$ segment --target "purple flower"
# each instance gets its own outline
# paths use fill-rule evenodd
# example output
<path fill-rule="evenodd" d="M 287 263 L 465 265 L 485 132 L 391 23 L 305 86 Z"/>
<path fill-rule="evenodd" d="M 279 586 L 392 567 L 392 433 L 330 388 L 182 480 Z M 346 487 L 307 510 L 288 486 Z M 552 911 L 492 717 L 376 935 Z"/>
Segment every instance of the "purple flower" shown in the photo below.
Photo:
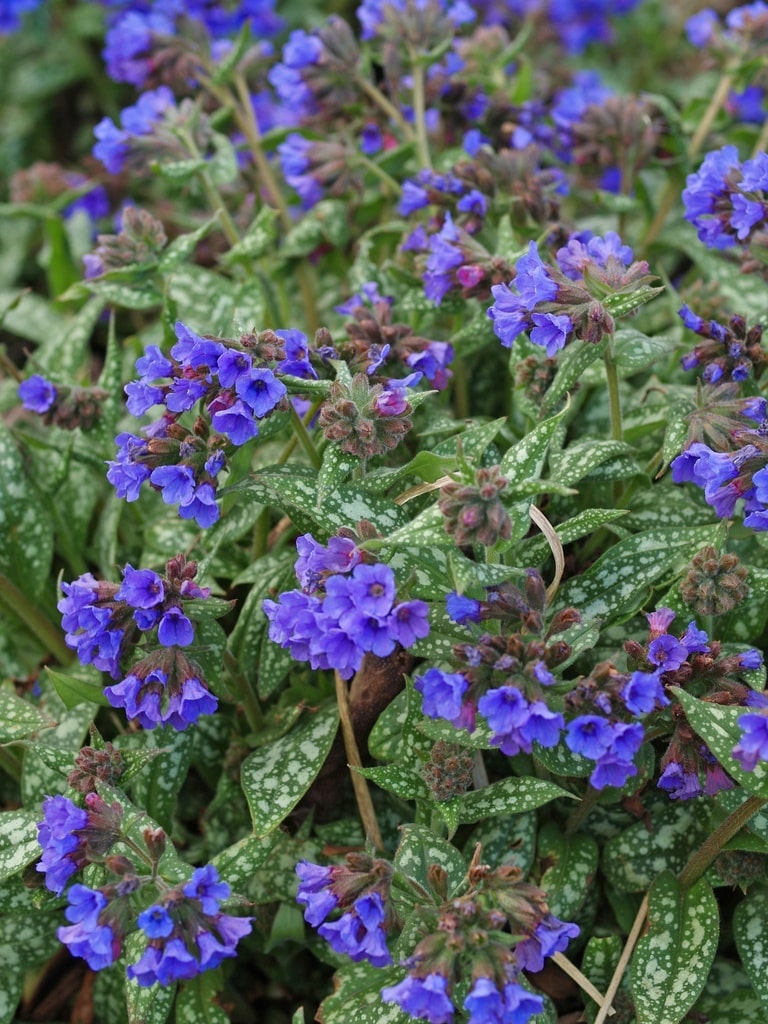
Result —
<path fill-rule="evenodd" d="M 541 996 L 527 991 L 515 981 L 509 981 L 504 986 L 503 991 L 499 991 L 492 979 L 485 977 L 478 977 L 464 1002 L 464 1007 L 470 1015 L 468 1024 L 526 1024 L 531 1016 L 543 1010 L 543 1000 Z"/>
<path fill-rule="evenodd" d="M 666 696 L 658 672 L 648 673 L 635 670 L 622 692 L 622 699 L 627 709 L 634 714 L 646 714 L 651 712 L 657 707 L 669 705 L 669 700 Z"/>
<path fill-rule="evenodd" d="M 686 647 L 670 634 L 663 634 L 650 642 L 648 649 L 648 659 L 653 665 L 658 666 L 664 671 L 676 671 L 687 659 L 689 652 Z"/>
<path fill-rule="evenodd" d="M 148 609 L 162 603 L 165 597 L 163 583 L 159 575 L 151 570 L 136 570 L 127 563 L 123 571 L 124 577 L 123 582 L 115 596 L 115 600 L 124 601 L 133 608 L 140 609 Z"/>
<path fill-rule="evenodd" d="M 48 412 L 56 401 L 58 392 L 54 384 L 38 374 L 34 374 L 19 385 L 18 394 L 25 409 L 42 415 Z"/>
<path fill-rule="evenodd" d="M 613 739 L 613 731 L 609 722 L 602 717 L 591 715 L 585 715 L 572 720 L 566 728 L 566 743 L 570 750 L 577 754 L 592 760 L 599 760 L 609 749 Z"/>
<path fill-rule="evenodd" d="M 671 799 L 690 799 L 701 795 L 703 790 L 699 779 L 698 770 L 686 771 L 678 761 L 670 761 L 661 774 L 657 784 L 660 788 L 668 792 Z"/>
<path fill-rule="evenodd" d="M 415 678 L 414 687 L 423 697 L 422 709 L 424 714 L 431 718 L 443 718 L 456 725 L 462 716 L 463 697 L 469 686 L 467 679 L 460 673 L 446 673 L 436 668 L 430 668 L 422 675 Z"/>
<path fill-rule="evenodd" d="M 743 734 L 738 744 L 733 748 L 732 755 L 740 764 L 745 771 L 753 771 L 759 761 L 768 761 L 768 715 L 762 712 L 752 712 L 740 716 L 738 720 L 739 727 L 743 730 Z"/>
<path fill-rule="evenodd" d="M 387 617 L 387 628 L 391 637 L 404 648 L 410 648 L 418 639 L 422 639 L 429 635 L 430 629 L 428 617 L 429 607 L 427 603 L 421 600 L 413 600 L 396 604 Z"/>
<path fill-rule="evenodd" d="M 536 243 L 532 240 L 529 244 L 528 252 L 519 259 L 516 265 L 517 274 L 514 283 L 520 298 L 528 309 L 540 302 L 552 301 L 556 298 L 558 289 L 557 285 L 550 275 L 548 268 L 539 255 Z"/>
<path fill-rule="evenodd" d="M 763 663 L 763 658 L 762 653 L 758 650 L 753 648 L 739 655 L 740 667 L 746 670 L 755 670 L 761 668 Z"/>
<path fill-rule="evenodd" d="M 194 641 L 194 632 L 192 624 L 179 606 L 172 606 L 165 611 L 160 621 L 158 629 L 158 642 L 165 647 L 178 646 L 187 646 Z"/>
<path fill-rule="evenodd" d="M 694 47 L 701 48 L 708 46 L 719 23 L 716 13 L 711 8 L 705 8 L 688 18 L 685 24 L 685 30 L 689 41 Z"/>
<path fill-rule="evenodd" d="M 346 954 L 354 961 L 368 960 L 375 967 L 392 965 L 392 959 L 386 944 L 386 936 L 382 926 L 386 915 L 384 904 L 378 892 L 372 892 L 358 898 L 354 903 L 351 910 L 344 913 L 338 921 L 322 924 L 318 929 L 318 934 L 325 938 L 336 952 Z"/>
<path fill-rule="evenodd" d="M 184 894 L 191 899 L 197 900 L 201 903 L 203 914 L 213 917 L 220 912 L 220 902 L 228 899 L 231 893 L 229 884 L 220 880 L 216 867 L 212 863 L 196 868 L 190 881 L 186 883 L 183 889 Z"/>
<path fill-rule="evenodd" d="M 156 939 L 167 938 L 173 930 L 174 926 L 173 919 L 163 905 L 153 905 L 142 912 L 137 919 L 138 927 L 142 929 L 150 939 Z"/>
<path fill-rule="evenodd" d="M 459 624 L 464 624 L 469 621 L 477 622 L 480 618 L 481 604 L 478 600 L 459 594 L 456 592 L 451 592 L 446 598 L 446 610 L 451 620 Z"/>
<path fill-rule="evenodd" d="M 107 900 L 103 893 L 98 890 L 92 890 L 85 886 L 77 884 L 71 887 L 68 893 L 69 905 L 64 914 L 73 924 L 58 928 L 57 933 L 59 940 L 67 946 L 72 954 L 85 960 L 93 971 L 100 970 L 112 964 L 118 957 L 120 950 L 120 941 L 110 925 L 98 923 L 100 915 L 107 905 Z"/>
<path fill-rule="evenodd" d="M 194 495 L 195 481 L 193 470 L 188 465 L 176 465 L 160 466 L 151 471 L 149 478 L 152 485 L 161 491 L 162 501 L 167 504 L 178 504 L 190 501 Z"/>
<path fill-rule="evenodd" d="M 207 482 L 203 482 L 197 486 L 193 494 L 188 500 L 181 503 L 179 507 L 179 516 L 184 519 L 190 519 L 194 518 L 198 525 L 205 529 L 214 524 L 219 518 L 220 512 L 216 502 L 216 494 L 213 485 Z"/>
<path fill-rule="evenodd" d="M 556 952 L 561 952 L 566 949 L 570 940 L 580 935 L 580 928 L 575 924 L 561 921 L 552 915 L 548 914 L 539 923 L 532 934 L 520 942 L 515 948 L 515 957 L 521 969 L 537 972 L 544 968 L 544 959 L 551 956 Z"/>
<path fill-rule="evenodd" d="M 59 795 L 52 797 L 46 797 L 43 803 L 43 820 L 38 823 L 38 841 L 43 851 L 41 859 L 36 867 L 38 871 L 44 873 L 46 887 L 58 895 L 62 893 L 70 877 L 78 871 L 85 863 L 84 840 L 74 832 L 85 829 L 88 824 L 88 813 L 63 796 Z"/>
<path fill-rule="evenodd" d="M 271 412 L 287 394 L 287 390 L 284 384 L 276 379 L 273 373 L 267 368 L 252 369 L 249 377 L 239 377 L 235 387 L 237 393 L 258 419 L 264 418 Z"/>
<path fill-rule="evenodd" d="M 441 973 L 431 973 L 422 978 L 410 974 L 399 984 L 381 989 L 381 997 L 383 1001 L 397 1003 L 406 1013 L 415 1018 L 424 1018 L 432 1024 L 449 1024 L 453 1021 L 454 1007 L 448 995 L 448 979 Z"/>
<path fill-rule="evenodd" d="M 315 927 L 319 926 L 338 905 L 338 897 L 330 889 L 332 881 L 332 872 L 330 867 L 325 867 L 306 861 L 300 861 L 296 866 L 296 872 L 300 880 L 296 896 L 297 902 L 305 905 L 304 916 L 306 921 Z"/>
<path fill-rule="evenodd" d="M 552 357 L 567 344 L 569 335 L 573 332 L 574 324 L 567 315 L 559 315 L 548 313 L 533 313 L 531 317 L 533 327 L 530 332 L 530 341 L 545 348 L 548 357 Z"/>
<path fill-rule="evenodd" d="M 151 941 L 136 964 L 126 966 L 126 974 L 130 980 L 134 980 L 142 987 L 148 987 L 158 982 L 165 986 L 177 981 L 188 980 L 200 973 L 200 965 L 188 950 L 182 938 L 173 938 L 161 945 L 153 945 Z"/>

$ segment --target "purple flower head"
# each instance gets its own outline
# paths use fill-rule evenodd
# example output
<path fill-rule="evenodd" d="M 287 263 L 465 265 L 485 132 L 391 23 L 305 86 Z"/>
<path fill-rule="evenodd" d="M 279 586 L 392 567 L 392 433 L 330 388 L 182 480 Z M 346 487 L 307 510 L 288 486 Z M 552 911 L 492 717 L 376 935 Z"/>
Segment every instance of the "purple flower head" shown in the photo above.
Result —
<path fill-rule="evenodd" d="M 166 609 L 160 620 L 158 630 L 158 640 L 161 645 L 166 647 L 177 646 L 187 646 L 194 641 L 194 630 L 190 620 L 178 605 Z"/>
<path fill-rule="evenodd" d="M 68 892 L 69 905 L 64 914 L 73 924 L 58 928 L 57 933 L 59 940 L 67 946 L 72 954 L 85 960 L 93 971 L 100 970 L 112 964 L 120 954 L 120 940 L 109 924 L 99 924 L 100 913 L 107 907 L 107 900 L 103 893 L 98 890 L 92 890 L 82 885 L 73 885 Z"/>
<path fill-rule="evenodd" d="M 360 552 L 352 539 L 340 537 L 331 537 L 327 546 L 323 546 L 313 538 L 311 534 L 305 534 L 296 539 L 296 548 L 299 555 L 294 567 L 297 578 L 303 589 L 309 593 L 313 592 L 318 586 L 323 576 L 330 574 L 348 574 L 360 562 Z"/>
<path fill-rule="evenodd" d="M 758 650 L 753 648 L 739 655 L 740 667 L 746 670 L 755 670 L 761 668 L 763 664 L 763 658 L 762 653 Z"/>
<path fill-rule="evenodd" d="M 43 851 L 37 870 L 45 874 L 45 886 L 58 895 L 62 893 L 70 877 L 85 864 L 84 841 L 74 833 L 88 826 L 88 813 L 63 796 L 45 797 L 43 803 L 43 820 L 38 823 L 38 841 Z"/>
<path fill-rule="evenodd" d="M 267 368 L 252 369 L 249 377 L 240 377 L 236 384 L 236 392 L 258 419 L 263 418 L 273 411 L 287 393 L 287 389 L 283 383 L 275 378 L 274 374 Z"/>
<path fill-rule="evenodd" d="M 436 668 L 430 668 L 422 675 L 415 678 L 414 687 L 423 697 L 423 713 L 431 718 L 443 718 L 455 724 L 461 720 L 463 697 L 469 686 L 467 679 L 460 673 L 446 673 Z"/>
<path fill-rule="evenodd" d="M 381 997 L 384 1002 L 395 1003 L 413 1018 L 426 1020 L 431 1024 L 453 1024 L 454 1007 L 448 993 L 448 980 L 445 975 L 438 973 L 431 973 L 422 978 L 410 974 L 397 985 L 384 987 L 381 991 Z"/>
<path fill-rule="evenodd" d="M 561 921 L 549 913 L 539 923 L 532 934 L 520 942 L 515 948 L 515 958 L 522 969 L 536 972 L 542 970 L 544 966 L 544 959 L 566 949 L 571 939 L 577 937 L 580 933 L 580 928 L 575 924 Z"/>
<path fill-rule="evenodd" d="M 521 297 L 504 284 L 492 286 L 491 291 L 495 302 L 488 308 L 488 315 L 494 322 L 494 332 L 501 341 L 504 347 L 510 348 L 518 336 L 528 330 L 530 323 L 529 311 Z"/>
<path fill-rule="evenodd" d="M 733 748 L 732 755 L 740 764 L 745 771 L 753 771 L 759 761 L 768 761 L 768 715 L 764 711 L 747 713 L 739 717 L 738 722 L 739 727 L 743 730 L 743 734 L 738 744 Z"/>
<path fill-rule="evenodd" d="M 676 761 L 670 761 L 664 769 L 660 776 L 657 784 L 659 788 L 668 792 L 671 799 L 690 799 L 702 795 L 702 788 L 697 770 L 685 771 L 682 764 Z"/>
<path fill-rule="evenodd" d="M 446 610 L 452 621 L 460 624 L 464 624 L 470 621 L 477 622 L 480 620 L 481 603 L 477 600 L 455 592 L 451 592 L 446 598 Z"/>
<path fill-rule="evenodd" d="M 711 8 L 705 8 L 688 18 L 685 24 L 685 29 L 689 42 L 697 48 L 703 48 L 709 45 L 719 24 L 717 15 Z"/>
<path fill-rule="evenodd" d="M 173 930 L 174 924 L 172 917 L 163 905 L 153 905 L 144 910 L 139 916 L 137 920 L 138 927 L 151 939 L 158 939 L 167 938 Z"/>
<path fill-rule="evenodd" d="M 648 659 L 652 665 L 659 667 L 664 671 L 676 671 L 687 659 L 689 652 L 687 647 L 670 634 L 663 634 L 650 642 L 648 649 Z"/>
<path fill-rule="evenodd" d="M 527 991 L 515 981 L 508 981 L 501 992 L 490 978 L 481 976 L 475 979 L 473 986 L 464 1002 L 464 1007 L 470 1015 L 468 1024 L 526 1024 L 530 1017 L 543 1010 L 543 1000 L 541 996 Z"/>
<path fill-rule="evenodd" d="M 151 570 L 135 570 L 130 564 L 126 564 L 123 573 L 124 577 L 123 582 L 115 596 L 115 600 L 124 601 L 133 608 L 140 609 L 148 609 L 162 603 L 165 597 L 163 583 L 159 575 Z"/>
<path fill-rule="evenodd" d="M 47 413 L 56 401 L 58 392 L 54 384 L 38 374 L 34 374 L 19 385 L 18 394 L 24 408 L 40 415 Z"/>
<path fill-rule="evenodd" d="M 627 709 L 634 714 L 648 714 L 657 708 L 669 704 L 658 672 L 648 673 L 635 670 L 622 692 L 622 699 Z"/>
<path fill-rule="evenodd" d="M 254 415 L 252 410 L 245 402 L 238 399 L 233 401 L 231 393 L 223 392 L 208 405 L 208 410 L 211 415 L 211 423 L 214 430 L 226 435 L 234 445 L 240 446 L 258 435 L 258 427 L 254 420 Z"/>
<path fill-rule="evenodd" d="M 428 617 L 429 607 L 426 602 L 417 599 L 396 604 L 387 617 L 387 628 L 391 637 L 404 648 L 410 648 L 418 639 L 422 639 L 429 635 L 430 629 Z"/>
<path fill-rule="evenodd" d="M 204 481 L 197 486 L 193 494 L 188 500 L 181 503 L 179 507 L 179 516 L 184 519 L 194 519 L 199 526 L 205 529 L 214 524 L 219 518 L 220 512 L 216 502 L 216 493 L 213 485 Z"/>
<path fill-rule="evenodd" d="M 351 910 L 343 914 L 338 921 L 322 924 L 318 929 L 318 933 L 325 938 L 336 952 L 347 954 L 355 963 L 366 959 L 375 967 L 389 966 L 393 962 L 386 944 L 386 935 L 383 928 L 386 913 L 384 904 L 378 891 L 360 896 L 354 903 Z"/>
<path fill-rule="evenodd" d="M 319 926 L 338 905 L 338 897 L 330 889 L 332 881 L 332 872 L 330 867 L 325 867 L 301 860 L 296 866 L 296 872 L 300 879 L 296 897 L 297 901 L 305 906 L 304 915 L 306 921 L 315 927 Z"/>
<path fill-rule="evenodd" d="M 534 313 L 530 316 L 534 327 L 530 330 L 530 340 L 535 344 L 545 348 L 548 357 L 552 357 L 565 346 L 574 329 L 574 325 L 569 316 L 549 313 Z"/>
<path fill-rule="evenodd" d="M 689 654 L 694 653 L 708 653 L 710 650 L 708 633 L 704 630 L 699 629 L 693 621 L 687 627 L 685 632 L 680 639 L 680 643 L 685 647 Z"/>
<path fill-rule="evenodd" d="M 231 893 L 230 885 L 220 880 L 216 867 L 212 864 L 208 864 L 202 867 L 196 868 L 190 881 L 186 883 L 183 889 L 184 894 L 191 899 L 198 900 L 201 904 L 203 913 L 208 916 L 213 917 L 220 912 L 220 902 L 228 899 Z"/>
<path fill-rule="evenodd" d="M 566 728 L 566 743 L 571 751 L 593 760 L 598 760 L 610 749 L 613 738 L 613 731 L 609 722 L 599 716 L 585 715 L 572 720 Z"/>
<path fill-rule="evenodd" d="M 514 283 L 521 299 L 525 306 L 530 310 L 539 302 L 551 301 L 556 299 L 558 287 L 550 275 L 548 268 L 539 255 L 536 243 L 532 241 L 529 245 L 528 253 L 521 257 L 516 264 L 517 275 Z"/>
<path fill-rule="evenodd" d="M 126 966 L 126 974 L 130 980 L 134 980 L 142 987 L 148 987 L 158 982 L 165 986 L 177 981 L 189 980 L 200 973 L 200 964 L 188 950 L 184 941 L 180 938 L 172 938 L 162 945 L 148 944 L 142 956 L 136 964 Z"/>
<path fill-rule="evenodd" d="M 360 564 L 354 568 L 348 583 L 349 595 L 359 612 L 381 618 L 387 616 L 391 610 L 396 594 L 395 578 L 392 569 L 384 563 L 378 563 L 374 565 Z M 328 596 L 330 599 L 331 593 L 328 588 Z"/>

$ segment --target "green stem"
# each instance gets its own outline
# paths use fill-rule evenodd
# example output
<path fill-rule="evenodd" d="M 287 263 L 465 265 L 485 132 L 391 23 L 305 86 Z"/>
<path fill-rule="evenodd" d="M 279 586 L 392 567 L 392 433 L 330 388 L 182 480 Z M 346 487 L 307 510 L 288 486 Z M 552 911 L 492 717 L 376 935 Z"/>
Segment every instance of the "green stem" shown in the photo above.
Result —
<path fill-rule="evenodd" d="M 309 458 L 310 462 L 314 468 L 319 469 L 322 463 L 322 459 L 313 442 L 301 417 L 291 402 L 291 421 L 296 437 Z"/>
<path fill-rule="evenodd" d="M 234 246 L 241 240 L 237 229 L 217 187 L 213 182 L 207 169 L 202 169 L 199 173 L 199 177 L 203 185 L 209 204 L 217 213 L 221 222 L 222 229 L 230 245 Z M 179 135 L 192 158 L 198 160 L 202 160 L 202 155 L 191 133 L 187 131 L 180 131 Z"/>
<path fill-rule="evenodd" d="M 608 388 L 611 431 L 612 440 L 623 441 L 623 433 L 618 371 L 615 358 L 614 341 L 613 335 L 610 335 L 607 348 L 604 357 Z"/>
<path fill-rule="evenodd" d="M 0 747 L 0 766 L 15 782 L 20 782 L 22 775 L 22 762 L 20 758 L 10 750 L 5 747 Z"/>
<path fill-rule="evenodd" d="M 393 122 L 397 124 L 407 141 L 414 141 L 415 136 L 413 130 L 403 116 L 401 111 L 368 79 L 356 71 L 354 78 L 355 82 L 366 94 Z"/>
<path fill-rule="evenodd" d="M 570 814 L 566 822 L 564 831 L 566 836 L 570 836 L 576 833 L 583 822 L 591 812 L 596 804 L 601 792 L 590 786 L 584 795 L 581 801 Z"/>
<path fill-rule="evenodd" d="M 358 153 L 355 159 L 359 165 L 367 169 L 381 180 L 391 194 L 395 197 L 399 197 L 402 193 L 402 188 L 398 182 L 378 165 L 361 153 Z"/>
<path fill-rule="evenodd" d="M 250 684 L 241 671 L 237 662 L 232 652 L 226 649 L 224 653 L 224 663 L 231 680 L 236 688 L 238 697 L 243 707 L 251 731 L 257 734 L 263 727 L 263 715 L 257 698 Z"/>
<path fill-rule="evenodd" d="M 732 812 L 712 834 L 708 836 L 701 846 L 691 857 L 679 876 L 680 886 L 688 889 L 700 878 L 717 857 L 725 845 L 768 801 L 762 797 L 750 795 L 739 808 Z"/>
<path fill-rule="evenodd" d="M 425 75 L 425 68 L 414 48 L 409 47 L 413 85 L 412 88 L 417 150 L 421 167 L 427 169 L 432 168 L 427 131 L 426 118 Z"/>
<path fill-rule="evenodd" d="M 348 685 L 336 671 L 335 675 L 336 695 L 345 752 L 358 809 L 366 838 L 380 852 L 383 848 L 383 840 L 366 779 L 354 769 L 363 766 L 357 745 L 351 714 Z"/>
<path fill-rule="evenodd" d="M 35 636 L 56 659 L 64 667 L 73 660 L 72 652 L 65 643 L 61 631 L 4 575 L 0 573 L 0 606 L 13 615 Z"/>

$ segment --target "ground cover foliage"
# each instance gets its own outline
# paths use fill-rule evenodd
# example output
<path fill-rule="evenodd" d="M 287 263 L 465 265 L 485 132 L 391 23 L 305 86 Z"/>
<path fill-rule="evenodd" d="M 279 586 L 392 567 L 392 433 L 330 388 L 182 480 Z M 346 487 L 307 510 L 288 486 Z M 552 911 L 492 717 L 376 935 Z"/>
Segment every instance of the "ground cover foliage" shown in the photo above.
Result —
<path fill-rule="evenodd" d="M 768 617 L 768 438 L 762 336 L 768 305 L 768 5 L 540 0 L 367 0 L 355 5 L 19 1 L 0 4 L 0 329 L 2 336 L 0 451 L 0 949 L 0 1022 L 391 1024 L 760 1022 L 768 1010 L 768 702 L 763 655 Z"/>

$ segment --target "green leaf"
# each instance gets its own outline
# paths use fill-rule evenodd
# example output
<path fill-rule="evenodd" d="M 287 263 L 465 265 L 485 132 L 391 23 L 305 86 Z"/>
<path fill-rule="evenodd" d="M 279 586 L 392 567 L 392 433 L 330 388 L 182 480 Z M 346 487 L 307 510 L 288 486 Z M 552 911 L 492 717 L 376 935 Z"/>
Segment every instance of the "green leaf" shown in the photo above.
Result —
<path fill-rule="evenodd" d="M 657 875 L 666 870 L 679 873 L 687 863 L 691 855 L 709 834 L 709 808 L 700 801 L 692 801 L 685 804 L 659 803 L 650 810 L 650 826 L 644 821 L 638 821 L 607 842 L 603 849 L 602 868 L 608 882 L 621 892 L 636 892 L 646 890 Z"/>
<path fill-rule="evenodd" d="M 573 389 L 584 373 L 586 369 L 603 357 L 607 344 L 607 338 L 596 345 L 585 343 L 576 343 L 568 346 L 559 356 L 557 373 L 544 398 L 541 408 L 543 414 L 550 413 L 565 393 Z"/>
<path fill-rule="evenodd" d="M 768 1011 L 768 936 L 766 932 L 766 923 L 768 919 L 768 891 L 762 887 L 752 889 L 738 905 L 734 913 L 733 924 L 734 937 L 741 961 L 766 1011 Z"/>
<path fill-rule="evenodd" d="M 200 241 L 219 224 L 219 217 L 215 216 L 206 221 L 196 230 L 179 236 L 172 241 L 162 253 L 159 258 L 157 268 L 159 273 L 169 273 L 190 259 Z"/>
<path fill-rule="evenodd" d="M 375 783 L 379 787 L 405 800 L 429 799 L 430 794 L 426 783 L 419 771 L 407 765 L 391 764 L 367 768 L 355 768 L 356 772 Z"/>
<path fill-rule="evenodd" d="M 396 1003 L 384 1003 L 381 998 L 381 989 L 403 981 L 404 973 L 401 968 L 375 968 L 366 962 L 357 964 L 347 964 L 334 975 L 334 991 L 322 1001 L 315 1019 L 325 1024 L 413 1024 L 414 1018 L 402 1011 Z"/>
<path fill-rule="evenodd" d="M 33 812 L 22 810 L 0 812 L 0 880 L 14 875 L 40 856 L 42 852 L 37 839 L 37 822 L 41 817 L 41 812 Z"/>
<path fill-rule="evenodd" d="M 590 938 L 585 948 L 582 959 L 581 968 L 582 972 L 600 992 L 605 992 L 612 978 L 621 954 L 622 944 L 619 936 L 615 935 Z M 591 998 L 586 999 L 585 1014 L 589 1022 L 593 1021 L 597 1013 L 598 1006 Z"/>
<path fill-rule="evenodd" d="M 322 464 L 318 473 L 316 505 L 321 508 L 323 504 L 361 462 L 358 458 L 342 451 L 340 446 L 330 442 L 323 453 Z"/>
<path fill-rule="evenodd" d="M 0 422 L 0 571 L 4 574 L 29 597 L 38 598 L 48 577 L 53 553 L 52 527 L 49 512 L 41 501 L 25 473 L 24 466 L 11 434 Z"/>
<path fill-rule="evenodd" d="M 627 509 L 603 509 L 597 508 L 585 510 L 555 527 L 556 533 L 564 545 L 589 535 L 599 528 L 627 515 Z M 520 553 L 521 564 L 534 565 L 541 563 L 550 551 L 546 538 L 540 536 L 523 541 L 516 551 Z"/>
<path fill-rule="evenodd" d="M 231 140 L 227 135 L 220 133 L 214 133 L 212 140 L 214 151 L 213 158 L 207 161 L 206 167 L 211 180 L 216 185 L 227 185 L 234 181 L 238 175 L 237 153 Z"/>
<path fill-rule="evenodd" d="M 192 730 L 178 731 L 170 726 L 143 731 L 144 746 L 147 751 L 154 750 L 160 751 L 133 780 L 132 791 L 135 802 L 141 806 L 169 832 L 172 828 L 177 796 L 192 763 Z"/>
<path fill-rule="evenodd" d="M 656 336 L 650 337 L 637 330 L 626 328 L 616 332 L 614 337 L 615 351 L 615 359 L 621 376 L 629 376 L 673 354 L 675 346 L 674 340 L 668 336 Z"/>
<path fill-rule="evenodd" d="M 662 292 L 664 288 L 658 287 L 643 286 L 628 294 L 617 294 L 606 296 L 601 302 L 615 319 L 629 314 Z"/>
<path fill-rule="evenodd" d="M 705 742 L 720 763 L 734 780 L 750 793 L 768 799 L 768 763 L 759 760 L 752 771 L 745 771 L 741 765 L 732 755 L 733 748 L 741 740 L 743 731 L 738 724 L 738 719 L 750 710 L 743 707 L 725 707 L 696 699 L 679 688 L 672 688 L 682 705 L 690 724 Z"/>
<path fill-rule="evenodd" d="M 551 822 L 544 825 L 539 834 L 537 846 L 537 856 L 543 864 L 548 865 L 542 874 L 539 884 L 547 894 L 547 901 L 552 913 L 560 919 L 571 920 L 579 915 L 594 881 L 598 863 L 599 849 L 594 839 L 582 833 L 567 837 L 558 825 Z"/>
<path fill-rule="evenodd" d="M 24 973 L 15 973 L 11 970 L 4 970 L 0 980 L 0 1024 L 11 1024 L 16 1018 L 16 1012 L 24 987 Z"/>
<path fill-rule="evenodd" d="M 240 241 L 219 258 L 224 265 L 228 265 L 239 260 L 254 260 L 266 255 L 274 248 L 277 241 L 279 213 L 270 206 L 264 205 L 259 211 L 244 235 Z"/>
<path fill-rule="evenodd" d="M 223 1009 L 214 1002 L 217 982 L 220 982 L 216 974 L 205 973 L 192 979 L 184 984 L 178 996 L 175 1011 L 175 1024 L 228 1024 L 230 1019 Z"/>
<path fill-rule="evenodd" d="M 56 722 L 32 703 L 17 696 L 6 688 L 1 688 L 0 693 L 0 743 L 7 743 L 27 736 L 40 730 L 55 726 Z"/>
<path fill-rule="evenodd" d="M 550 453 L 550 471 L 552 478 L 564 485 L 572 485 L 585 477 L 596 467 L 618 456 L 632 453 L 632 447 L 616 440 L 601 440 L 593 438 L 586 438 L 574 443 L 564 450 Z"/>
<path fill-rule="evenodd" d="M 702 879 L 685 892 L 671 872 L 665 872 L 656 881 L 649 892 L 648 930 L 638 941 L 631 965 L 632 989 L 639 1024 L 658 1024 L 662 1021 L 681 1021 L 695 1002 L 705 985 L 717 948 L 720 932 L 718 907 L 710 886 Z"/>
<path fill-rule="evenodd" d="M 458 449 L 458 440 L 462 441 L 461 446 L 463 457 L 469 462 L 479 461 L 485 451 L 495 438 L 506 421 L 505 417 L 494 420 L 469 426 L 460 433 L 439 443 L 432 448 L 432 453 L 441 457 L 447 457 L 456 456 Z"/>
<path fill-rule="evenodd" d="M 50 957 L 59 947 L 56 930 L 61 923 L 61 915 L 57 912 L 51 913 L 40 912 L 36 913 L 11 914 L 0 917 L 0 947 L 3 951 L 3 973 L 21 971 Z"/>
<path fill-rule="evenodd" d="M 428 873 L 431 865 L 438 865 L 445 869 L 448 877 L 448 889 L 449 895 L 461 884 L 466 875 L 467 866 L 461 853 L 453 846 L 437 836 L 428 828 L 414 824 L 402 826 L 403 837 L 395 855 L 394 862 L 397 869 L 416 881 L 426 889 L 430 889 Z"/>
<path fill-rule="evenodd" d="M 58 695 L 68 710 L 86 701 L 99 706 L 110 706 L 108 698 L 104 695 L 102 682 L 96 681 L 88 681 L 53 670 L 46 666 L 45 670 L 48 677 L 53 684 Z"/>
<path fill-rule="evenodd" d="M 273 832 L 266 837 L 247 836 L 218 853 L 212 860 L 223 880 L 230 884 L 234 891 L 244 890 L 250 880 L 269 859 L 280 833 Z"/>
<path fill-rule="evenodd" d="M 619 614 L 626 616 L 639 608 L 647 600 L 649 588 L 672 569 L 686 564 L 692 552 L 708 544 L 716 543 L 719 526 L 690 528 L 650 529 L 642 534 L 624 539 L 611 548 L 585 573 L 569 581 L 561 587 L 557 599 L 557 607 L 575 606 L 585 619 L 606 618 Z"/>
<path fill-rule="evenodd" d="M 45 746 L 63 753 L 67 757 L 60 760 L 49 752 L 45 759 L 35 745 L 30 745 L 25 753 L 21 783 L 24 806 L 34 806 L 40 803 L 45 796 L 63 792 L 66 785 L 61 769 L 61 765 L 65 759 L 72 763 L 75 755 L 80 749 L 93 719 L 94 709 L 90 704 L 79 704 L 62 714 L 56 727 L 45 731 Z"/>
<path fill-rule="evenodd" d="M 509 479 L 509 493 L 513 493 L 516 486 L 524 481 L 538 478 L 541 473 L 548 448 L 566 410 L 562 409 L 558 414 L 539 424 L 520 441 L 506 452 L 501 463 L 502 474 Z"/>
<path fill-rule="evenodd" d="M 308 712 L 296 728 L 267 747 L 255 751 L 242 763 L 241 782 L 250 808 L 256 836 L 265 836 L 279 825 L 302 798 L 313 782 L 323 765 L 336 733 L 338 724 L 338 710 L 334 702 L 312 712 Z"/>
<path fill-rule="evenodd" d="M 457 821 L 461 823 L 473 823 L 489 817 L 521 813 L 540 807 L 553 800 L 571 795 L 556 784 L 542 779 L 510 777 L 497 781 L 479 790 L 473 790 L 446 802 L 451 811 L 455 813 Z"/>

